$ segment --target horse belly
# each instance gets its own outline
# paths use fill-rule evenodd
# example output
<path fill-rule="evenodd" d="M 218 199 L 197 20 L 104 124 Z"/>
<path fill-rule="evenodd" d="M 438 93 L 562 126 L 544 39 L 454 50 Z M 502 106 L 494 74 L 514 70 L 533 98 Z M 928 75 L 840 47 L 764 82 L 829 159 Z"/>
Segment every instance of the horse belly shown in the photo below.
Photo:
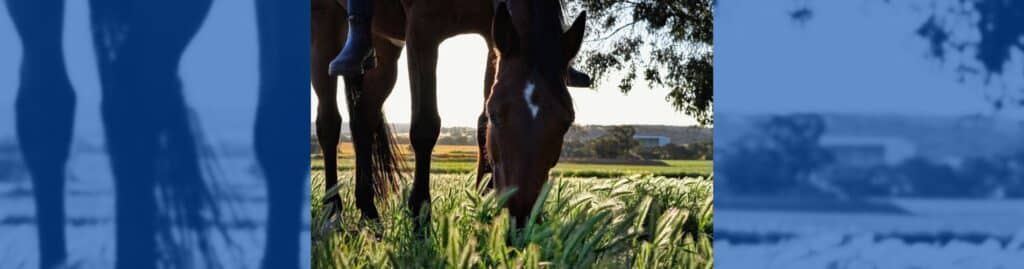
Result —
<path fill-rule="evenodd" d="M 405 26 L 406 24 L 404 8 L 399 0 L 374 0 L 373 31 L 375 34 L 380 35 L 390 40 L 405 41 Z M 319 1 L 333 1 L 347 10 L 347 0 L 313 0 L 314 2 Z"/>

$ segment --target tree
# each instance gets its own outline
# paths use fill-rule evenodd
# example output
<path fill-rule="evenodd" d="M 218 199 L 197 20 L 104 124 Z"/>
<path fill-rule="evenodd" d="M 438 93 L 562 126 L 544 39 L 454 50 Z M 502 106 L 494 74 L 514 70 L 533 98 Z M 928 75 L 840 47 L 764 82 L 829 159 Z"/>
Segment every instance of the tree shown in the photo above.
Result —
<path fill-rule="evenodd" d="M 614 126 L 609 128 L 605 134 L 588 142 L 587 149 L 599 158 L 622 158 L 631 156 L 635 148 L 639 147 L 639 142 L 634 139 L 635 132 L 635 128 L 628 126 Z"/>
<path fill-rule="evenodd" d="M 917 12 L 924 12 L 927 18 L 923 20 L 913 34 L 923 38 L 928 44 L 928 56 L 950 66 L 955 74 L 958 82 L 978 81 L 991 91 L 981 93 L 998 111 L 1008 105 L 1020 107 L 1024 107 L 1024 83 L 1019 72 L 1024 66 L 1011 67 L 1013 64 L 1024 65 L 1024 61 L 1013 60 L 1013 55 L 1024 53 L 1024 11 L 1024 1 L 990 0 L 934 1 L 923 7 L 914 1 L 886 0 L 881 2 L 889 6 L 908 1 L 909 8 Z M 802 23 L 808 23 L 814 10 L 804 6 L 789 12 L 790 19 Z"/>
<path fill-rule="evenodd" d="M 834 158 L 831 153 L 820 145 L 820 140 L 826 128 L 824 119 L 818 114 L 793 114 L 791 115 L 773 116 L 758 124 L 755 131 L 734 145 L 735 149 L 726 153 L 720 162 L 716 164 L 716 171 L 721 171 L 722 177 L 732 190 L 742 193 L 777 193 L 810 188 L 810 175 L 817 170 L 833 162 Z"/>
<path fill-rule="evenodd" d="M 583 65 L 583 69 L 595 78 L 595 83 L 599 83 L 611 73 L 622 74 L 617 87 L 624 93 L 630 92 L 639 77 L 652 88 L 663 87 L 671 90 L 666 98 L 676 109 L 693 117 L 703 125 L 713 125 L 712 109 L 713 99 L 713 10 L 714 0 L 576 0 L 570 2 L 570 7 L 587 11 L 589 33 L 586 47 L 578 59 Z"/>

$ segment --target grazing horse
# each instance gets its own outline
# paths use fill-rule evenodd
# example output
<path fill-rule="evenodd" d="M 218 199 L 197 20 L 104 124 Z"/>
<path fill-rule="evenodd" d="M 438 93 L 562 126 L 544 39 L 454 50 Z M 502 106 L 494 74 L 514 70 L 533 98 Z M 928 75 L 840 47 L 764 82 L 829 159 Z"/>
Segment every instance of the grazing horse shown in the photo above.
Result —
<path fill-rule="evenodd" d="M 569 29 L 563 34 L 559 31 L 561 25 L 560 12 L 550 12 L 557 9 L 557 2 L 534 1 L 530 10 L 532 17 L 529 34 L 522 38 L 519 30 L 507 10 L 499 9 L 494 20 L 492 34 L 498 57 L 496 78 L 485 106 L 488 123 L 486 131 L 486 156 L 493 170 L 493 181 L 499 191 L 517 189 L 506 205 L 517 226 L 524 226 L 542 187 L 548 179 L 548 172 L 557 164 L 565 135 L 575 119 L 573 103 L 565 82 L 570 62 L 580 48 L 585 30 L 585 13 L 578 16 Z"/>
<path fill-rule="evenodd" d="M 362 76 L 344 77 L 356 158 L 356 205 L 365 219 L 377 219 L 379 215 L 373 201 L 375 196 L 396 190 L 400 164 L 381 107 L 393 88 L 397 73 L 397 61 L 402 48 L 406 47 L 412 100 L 410 140 L 415 154 L 414 180 L 408 203 L 417 231 L 423 223 L 429 223 L 429 181 L 430 157 L 441 128 L 437 105 L 436 70 L 439 44 L 447 38 L 461 34 L 477 34 L 483 36 L 489 48 L 483 88 L 486 109 L 478 117 L 478 139 L 479 147 L 477 185 L 493 166 L 496 186 L 501 190 L 518 188 L 508 207 L 521 226 L 549 170 L 557 160 L 564 134 L 573 121 L 573 110 L 565 79 L 569 61 L 578 49 L 583 37 L 585 16 L 580 16 L 563 37 L 562 30 L 562 8 L 557 0 L 524 0 L 498 4 L 488 0 L 376 0 L 372 26 L 377 65 Z M 326 188 L 330 189 L 337 183 L 336 158 L 341 119 L 336 102 L 336 78 L 328 76 L 328 63 L 341 49 L 345 36 L 344 3 L 333 0 L 312 0 L 312 83 L 318 98 L 317 135 L 324 153 Z M 336 211 L 341 202 L 335 194 L 327 194 L 326 208 Z"/>

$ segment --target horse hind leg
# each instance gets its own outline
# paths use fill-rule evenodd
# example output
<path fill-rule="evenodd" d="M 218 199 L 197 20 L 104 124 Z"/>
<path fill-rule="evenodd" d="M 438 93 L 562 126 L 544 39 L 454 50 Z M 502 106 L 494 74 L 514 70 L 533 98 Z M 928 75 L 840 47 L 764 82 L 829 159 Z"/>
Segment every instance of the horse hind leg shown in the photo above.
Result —
<path fill-rule="evenodd" d="M 380 217 L 374 202 L 374 198 L 379 194 L 381 199 L 387 194 L 396 192 L 399 186 L 400 174 L 403 164 L 397 146 L 382 111 L 383 104 L 393 89 L 397 76 L 397 63 L 402 47 L 376 35 L 373 41 L 378 59 L 376 67 L 365 73 L 362 77 L 356 76 L 345 77 L 346 95 L 351 119 L 350 126 L 356 158 L 356 186 L 355 193 L 357 206 L 360 210 L 364 219 L 375 220 Z"/>

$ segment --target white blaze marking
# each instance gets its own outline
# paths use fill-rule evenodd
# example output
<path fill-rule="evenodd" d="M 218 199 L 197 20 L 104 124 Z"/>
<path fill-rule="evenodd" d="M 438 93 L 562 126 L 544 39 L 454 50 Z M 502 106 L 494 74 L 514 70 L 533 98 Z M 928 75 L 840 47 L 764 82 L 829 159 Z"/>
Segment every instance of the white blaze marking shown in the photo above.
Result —
<path fill-rule="evenodd" d="M 534 83 L 532 81 L 527 83 L 524 92 L 524 99 L 527 104 L 529 108 L 533 118 L 536 118 L 539 111 L 539 106 L 533 103 L 532 97 L 535 89 Z"/>

